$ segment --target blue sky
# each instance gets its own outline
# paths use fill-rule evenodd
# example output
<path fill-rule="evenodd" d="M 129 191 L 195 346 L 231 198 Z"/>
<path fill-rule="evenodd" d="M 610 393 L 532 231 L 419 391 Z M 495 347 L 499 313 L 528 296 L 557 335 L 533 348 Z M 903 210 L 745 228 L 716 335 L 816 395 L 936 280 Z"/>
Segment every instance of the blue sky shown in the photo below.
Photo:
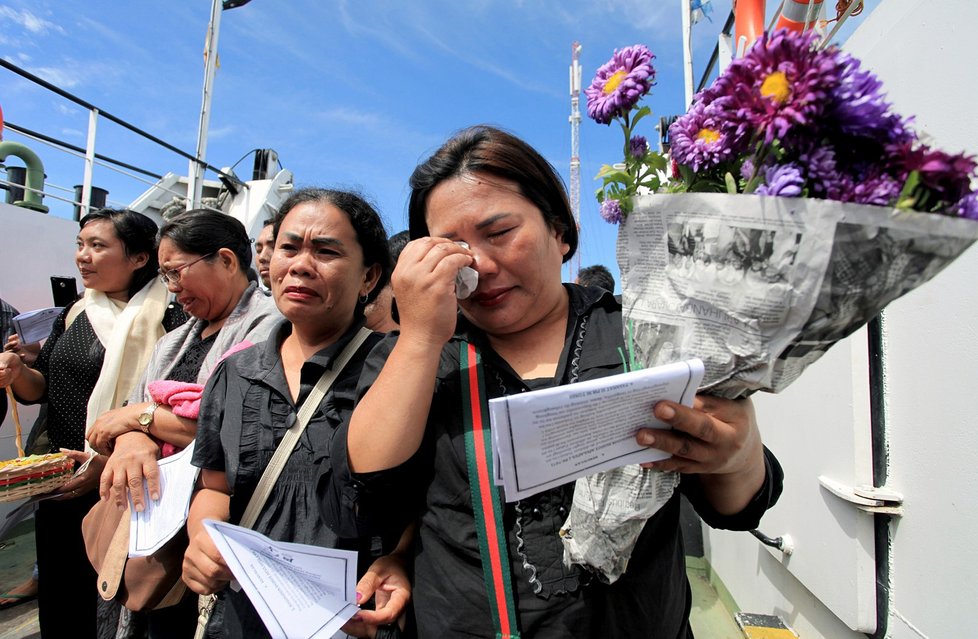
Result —
<path fill-rule="evenodd" d="M 538 0 L 369 1 L 254 0 L 246 6 L 223 13 L 219 43 L 220 65 L 215 82 L 207 162 L 220 167 L 231 165 L 253 148 L 274 148 L 299 185 L 327 185 L 359 188 L 376 203 L 392 233 L 406 227 L 407 180 L 415 165 L 456 130 L 478 122 L 507 127 L 541 151 L 568 181 L 570 148 L 568 74 L 573 40 L 582 42 L 583 86 L 615 48 L 643 42 L 655 52 L 658 82 L 647 102 L 657 116 L 683 112 L 679 0 L 601 0 L 589 2 Z M 203 76 L 203 51 L 210 1 L 9 0 L 0 2 L 0 56 L 186 151 L 195 149 Z M 617 160 L 621 152 L 621 131 L 593 123 L 585 116 L 581 126 L 581 266 L 602 262 L 618 273 L 614 255 L 616 229 L 600 220 L 593 194 L 599 165 Z M 88 112 L 0 68 L 0 103 L 5 120 L 84 147 Z M 158 173 L 187 173 L 187 162 L 102 119 L 99 123 L 96 151 Z M 697 80 L 730 8 L 730 0 L 714 0 L 713 20 L 693 27 Z M 82 181 L 82 162 L 29 142 L 45 162 L 49 183 L 69 187 Z M 97 166 L 94 183 L 110 190 L 110 202 L 128 204 L 147 186 Z M 48 200 L 53 215 L 71 216 L 69 206 Z M 641 132 L 654 140 L 656 118 L 648 118 Z M 251 157 L 239 166 L 239 175 L 250 176 Z M 26 141 L 6 130 L 5 140 Z"/>

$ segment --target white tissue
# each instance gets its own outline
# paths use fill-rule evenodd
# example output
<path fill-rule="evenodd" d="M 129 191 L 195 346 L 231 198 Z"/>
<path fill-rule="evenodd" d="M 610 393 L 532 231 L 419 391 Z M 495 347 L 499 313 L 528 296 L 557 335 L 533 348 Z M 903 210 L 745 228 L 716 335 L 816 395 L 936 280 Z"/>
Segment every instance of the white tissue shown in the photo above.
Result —
<path fill-rule="evenodd" d="M 462 300 L 466 299 L 476 290 L 478 283 L 478 272 L 472 268 L 467 266 L 460 269 L 457 274 L 455 279 L 456 293 L 457 299 Z M 458 242 L 456 243 L 464 248 L 469 248 L 468 244 L 464 242 Z"/>

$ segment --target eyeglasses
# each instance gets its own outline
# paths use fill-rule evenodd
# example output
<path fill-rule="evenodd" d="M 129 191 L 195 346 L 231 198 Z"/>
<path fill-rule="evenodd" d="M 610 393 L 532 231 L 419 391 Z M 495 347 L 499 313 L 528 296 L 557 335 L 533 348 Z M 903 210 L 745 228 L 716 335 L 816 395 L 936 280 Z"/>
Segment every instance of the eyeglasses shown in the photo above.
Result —
<path fill-rule="evenodd" d="M 216 251 L 200 257 L 178 267 L 164 271 L 163 268 L 159 270 L 160 279 L 164 285 L 175 284 L 179 284 L 181 277 L 181 272 L 193 265 L 216 254 Z"/>

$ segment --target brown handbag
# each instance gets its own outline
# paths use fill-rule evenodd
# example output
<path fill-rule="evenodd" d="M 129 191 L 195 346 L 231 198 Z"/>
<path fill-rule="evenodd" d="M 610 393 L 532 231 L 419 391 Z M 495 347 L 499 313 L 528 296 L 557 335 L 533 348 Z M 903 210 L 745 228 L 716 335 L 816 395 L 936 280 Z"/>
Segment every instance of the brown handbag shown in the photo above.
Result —
<path fill-rule="evenodd" d="M 146 557 L 128 557 L 130 514 L 129 506 L 120 510 L 113 502 L 102 499 L 91 509 L 82 521 L 82 532 L 88 557 L 98 574 L 97 588 L 100 596 L 106 600 L 116 600 L 132 611 L 146 611 L 175 605 L 181 601 L 187 589 L 181 578 L 183 557 L 189 543 L 186 526 L 156 552 Z"/>

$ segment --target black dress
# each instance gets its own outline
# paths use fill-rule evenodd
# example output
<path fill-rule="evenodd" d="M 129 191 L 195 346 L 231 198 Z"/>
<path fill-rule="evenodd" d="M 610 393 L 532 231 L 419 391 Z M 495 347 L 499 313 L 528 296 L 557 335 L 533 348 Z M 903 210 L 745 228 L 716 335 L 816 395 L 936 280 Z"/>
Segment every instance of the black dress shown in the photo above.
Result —
<path fill-rule="evenodd" d="M 97 574 L 88 561 L 81 532 L 81 521 L 98 500 L 98 491 L 94 490 L 73 499 L 41 501 L 34 518 L 38 571 L 38 616 L 42 637 L 97 637 L 98 628 L 97 609 L 100 598 L 95 589 Z M 34 368 L 42 373 L 47 383 L 45 396 L 39 399 L 48 403 L 47 426 L 51 453 L 63 448 L 83 451 L 88 401 L 100 374 L 105 352 L 83 310 L 65 330 L 65 318 L 72 305 L 68 305 L 56 320 L 51 333 L 38 355 Z M 169 307 L 162 321 L 166 331 L 174 328 L 187 317 L 180 311 Z"/>
<path fill-rule="evenodd" d="M 315 354 L 301 366 L 299 401 L 293 401 L 279 354 L 280 343 L 291 333 L 291 325 L 284 320 L 267 341 L 236 353 L 217 366 L 206 386 L 201 404 L 193 462 L 199 468 L 224 472 L 232 492 L 230 502 L 230 523 L 239 523 L 262 474 L 282 438 L 295 421 L 299 407 L 326 369 L 330 368 L 363 323 L 355 325 L 335 343 Z M 374 556 L 396 544 L 396 538 L 341 539 L 332 528 L 332 522 L 323 516 L 316 494 L 317 478 L 331 475 L 332 463 L 330 452 L 335 438 L 345 439 L 346 427 L 353 408 L 359 374 L 367 353 L 381 337 L 375 333 L 359 348 L 333 384 L 312 417 L 274 485 L 253 529 L 276 540 L 359 551 L 361 575 Z M 269 636 L 263 622 L 243 591 L 225 590 L 219 593 L 219 603 L 208 627 L 208 636 L 256 639 Z"/>

